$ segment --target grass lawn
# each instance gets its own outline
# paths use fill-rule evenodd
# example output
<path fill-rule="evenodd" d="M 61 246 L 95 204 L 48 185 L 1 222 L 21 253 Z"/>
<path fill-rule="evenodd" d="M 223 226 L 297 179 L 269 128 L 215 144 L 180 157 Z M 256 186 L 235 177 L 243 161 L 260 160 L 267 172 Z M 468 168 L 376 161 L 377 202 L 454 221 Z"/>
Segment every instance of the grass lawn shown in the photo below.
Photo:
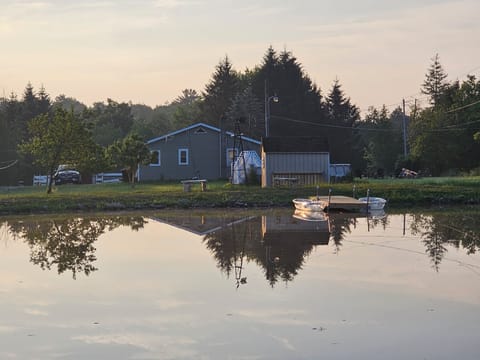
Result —
<path fill-rule="evenodd" d="M 200 185 L 194 185 L 191 192 L 184 192 L 182 184 L 176 182 L 168 183 L 147 183 L 137 184 L 134 189 L 128 184 L 64 185 L 54 187 L 53 193 L 47 195 L 45 187 L 0 187 L 0 214 L 56 212 L 71 211 L 93 211 L 174 208 L 258 207 L 292 206 L 291 200 L 295 197 L 308 197 L 316 194 L 317 190 L 316 186 L 308 186 L 265 188 L 257 186 L 232 185 L 224 181 L 208 182 L 207 192 L 200 192 Z M 480 177 L 454 177 L 448 178 L 398 179 L 356 179 L 352 183 L 319 184 L 318 195 L 327 195 L 330 188 L 333 195 L 345 195 L 352 196 L 354 187 L 356 197 L 365 196 L 368 188 L 372 196 L 384 197 L 389 201 L 389 205 L 400 206 L 451 204 L 480 204 Z"/>

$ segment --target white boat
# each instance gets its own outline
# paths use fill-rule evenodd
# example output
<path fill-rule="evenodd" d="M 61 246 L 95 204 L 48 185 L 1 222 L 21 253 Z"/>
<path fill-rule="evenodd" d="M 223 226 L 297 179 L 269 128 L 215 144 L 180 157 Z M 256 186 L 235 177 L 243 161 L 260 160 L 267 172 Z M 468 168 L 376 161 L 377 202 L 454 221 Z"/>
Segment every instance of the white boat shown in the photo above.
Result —
<path fill-rule="evenodd" d="M 377 197 L 361 197 L 363 198 L 359 198 L 358 200 L 365 203 L 368 203 L 368 210 L 379 210 L 383 209 L 387 201 L 385 199 Z"/>
<path fill-rule="evenodd" d="M 293 201 L 295 208 L 298 210 L 310 212 L 320 212 L 324 210 L 328 205 L 328 202 L 323 200 L 316 199 L 298 198 L 294 198 Z"/>

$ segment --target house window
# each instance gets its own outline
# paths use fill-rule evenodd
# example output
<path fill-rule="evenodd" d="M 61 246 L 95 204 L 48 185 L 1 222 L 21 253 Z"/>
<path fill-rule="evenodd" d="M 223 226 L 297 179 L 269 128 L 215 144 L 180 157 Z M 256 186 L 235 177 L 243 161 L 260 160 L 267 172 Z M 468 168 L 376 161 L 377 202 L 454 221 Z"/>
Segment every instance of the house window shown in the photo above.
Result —
<path fill-rule="evenodd" d="M 189 152 L 187 148 L 182 148 L 178 149 L 178 164 L 181 165 L 188 165 L 189 163 Z"/>
<path fill-rule="evenodd" d="M 152 151 L 151 152 L 151 157 L 150 166 L 159 166 L 161 165 L 161 161 L 160 152 L 159 150 L 154 150 Z"/>
<path fill-rule="evenodd" d="M 234 148 L 229 148 L 227 149 L 226 158 L 227 156 L 226 161 L 227 166 L 231 166 L 232 163 L 238 154 L 238 149 Z"/>

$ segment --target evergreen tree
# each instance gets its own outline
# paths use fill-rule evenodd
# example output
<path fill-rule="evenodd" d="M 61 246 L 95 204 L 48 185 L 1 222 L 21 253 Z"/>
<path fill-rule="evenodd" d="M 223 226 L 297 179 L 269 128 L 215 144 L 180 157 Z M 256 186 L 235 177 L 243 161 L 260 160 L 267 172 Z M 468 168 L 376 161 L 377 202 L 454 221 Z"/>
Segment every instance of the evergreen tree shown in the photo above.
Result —
<path fill-rule="evenodd" d="M 227 112 L 227 121 L 232 124 L 236 121 L 240 121 L 241 130 L 245 135 L 253 138 L 260 139 L 264 132 L 263 126 L 264 120 L 263 105 L 253 92 L 252 87 L 248 86 L 241 92 L 237 94 Z"/>
<path fill-rule="evenodd" d="M 290 51 L 284 50 L 278 56 L 273 48 L 269 47 L 264 57 L 263 62 L 254 75 L 253 89 L 258 99 L 264 99 L 264 105 L 270 109 L 270 136 L 301 136 L 322 135 L 322 129 L 317 125 L 325 122 L 324 108 L 320 91 L 303 70 L 301 65 Z M 279 98 L 279 103 L 269 103 L 268 99 L 275 95 Z"/>
<path fill-rule="evenodd" d="M 440 101 L 445 92 L 448 87 L 448 83 L 446 81 L 447 75 L 444 70 L 439 60 L 439 55 L 437 54 L 431 59 L 432 63 L 429 68 L 422 86 L 422 93 L 428 95 L 430 98 L 430 103 L 435 106 L 440 104 Z"/>
<path fill-rule="evenodd" d="M 396 109 L 392 114 L 389 114 L 385 106 L 378 110 L 372 107 L 366 116 L 364 121 L 357 127 L 362 131 L 362 135 L 365 145 L 363 153 L 367 164 L 367 176 L 375 176 L 395 175 L 395 166 L 398 159 L 402 154 L 402 133 L 401 129 L 398 125 L 398 118 L 400 109 Z"/>
<path fill-rule="evenodd" d="M 336 163 L 352 163 L 354 156 L 354 135 L 353 128 L 355 124 L 360 118 L 359 111 L 357 107 L 351 103 L 350 99 L 346 97 L 338 80 L 335 80 L 331 90 L 326 99 L 326 107 L 329 126 L 325 131 L 328 135 L 331 158 L 331 162 Z"/>
<path fill-rule="evenodd" d="M 172 102 L 171 106 L 174 110 L 173 119 L 174 123 L 174 127 L 178 129 L 184 127 L 191 125 L 202 120 L 200 111 L 201 97 L 195 90 L 191 89 L 184 89 L 181 95 L 179 96 Z"/>
<path fill-rule="evenodd" d="M 50 110 L 52 104 L 50 98 L 49 94 L 47 94 L 45 89 L 43 85 L 42 85 L 36 96 L 36 113 L 41 114 L 48 113 Z"/>
<path fill-rule="evenodd" d="M 233 130 L 233 124 L 220 124 L 222 119 L 224 119 L 229 107 L 230 107 L 235 96 L 238 92 L 240 86 L 238 73 L 232 68 L 232 64 L 227 56 L 217 65 L 210 81 L 207 85 L 203 93 L 202 114 L 206 122 L 218 127 L 225 127 L 230 130 Z"/>

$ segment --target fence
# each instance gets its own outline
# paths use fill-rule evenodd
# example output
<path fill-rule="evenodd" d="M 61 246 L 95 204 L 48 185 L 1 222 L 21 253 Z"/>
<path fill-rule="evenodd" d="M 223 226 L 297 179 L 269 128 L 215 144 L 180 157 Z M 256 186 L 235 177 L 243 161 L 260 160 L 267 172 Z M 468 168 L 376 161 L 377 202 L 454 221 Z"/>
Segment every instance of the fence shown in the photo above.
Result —
<path fill-rule="evenodd" d="M 122 173 L 101 173 L 94 175 L 93 183 L 95 184 L 100 183 L 115 183 L 122 182 L 123 178 L 123 177 Z"/>
<path fill-rule="evenodd" d="M 49 176 L 45 175 L 34 175 L 33 178 L 33 185 L 36 186 L 47 186 L 49 181 Z"/>

